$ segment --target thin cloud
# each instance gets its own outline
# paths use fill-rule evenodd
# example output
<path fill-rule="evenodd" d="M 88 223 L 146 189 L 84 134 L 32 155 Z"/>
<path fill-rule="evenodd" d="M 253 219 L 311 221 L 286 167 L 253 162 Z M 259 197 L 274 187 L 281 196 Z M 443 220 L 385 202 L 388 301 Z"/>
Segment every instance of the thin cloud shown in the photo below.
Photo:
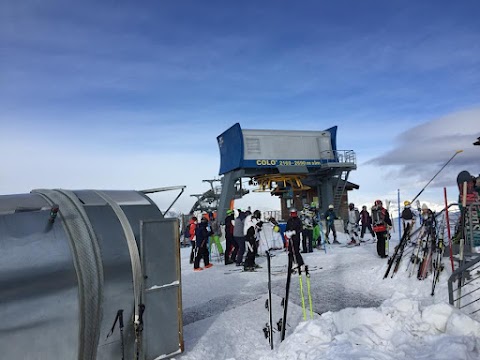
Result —
<path fill-rule="evenodd" d="M 480 150 L 473 145 L 474 140 L 480 135 L 480 107 L 466 111 L 453 113 L 414 127 L 403 132 L 396 139 L 393 149 L 381 155 L 370 160 L 366 164 L 381 166 L 394 167 L 390 169 L 396 177 L 404 180 L 420 182 L 428 181 L 457 150 L 464 150 L 450 163 L 448 169 L 431 186 L 438 186 L 451 185 L 459 171 L 466 170 L 475 173 L 479 171 L 480 159 Z"/>

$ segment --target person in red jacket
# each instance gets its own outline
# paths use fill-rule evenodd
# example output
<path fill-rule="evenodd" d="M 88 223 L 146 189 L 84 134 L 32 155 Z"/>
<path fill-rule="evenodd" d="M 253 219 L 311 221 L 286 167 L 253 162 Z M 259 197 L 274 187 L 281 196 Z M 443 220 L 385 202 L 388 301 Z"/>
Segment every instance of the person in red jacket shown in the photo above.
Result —
<path fill-rule="evenodd" d="M 190 260 L 190 264 L 194 263 L 195 250 L 195 246 L 196 240 L 195 231 L 198 221 L 198 220 L 194 215 L 190 220 L 189 222 L 188 229 L 190 237 L 191 249 Z"/>

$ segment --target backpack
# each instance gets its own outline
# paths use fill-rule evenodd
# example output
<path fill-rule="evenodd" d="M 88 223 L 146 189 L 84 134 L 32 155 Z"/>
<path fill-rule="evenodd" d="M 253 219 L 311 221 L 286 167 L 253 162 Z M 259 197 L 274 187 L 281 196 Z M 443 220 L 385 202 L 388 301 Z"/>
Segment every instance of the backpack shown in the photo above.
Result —
<path fill-rule="evenodd" d="M 186 238 L 190 238 L 190 225 L 192 224 L 188 224 L 185 228 L 184 233 L 184 237 Z"/>
<path fill-rule="evenodd" d="M 373 228 L 374 232 L 381 232 L 386 231 L 387 227 L 386 226 L 385 220 L 386 210 L 383 208 L 373 208 L 372 211 L 372 220 Z"/>

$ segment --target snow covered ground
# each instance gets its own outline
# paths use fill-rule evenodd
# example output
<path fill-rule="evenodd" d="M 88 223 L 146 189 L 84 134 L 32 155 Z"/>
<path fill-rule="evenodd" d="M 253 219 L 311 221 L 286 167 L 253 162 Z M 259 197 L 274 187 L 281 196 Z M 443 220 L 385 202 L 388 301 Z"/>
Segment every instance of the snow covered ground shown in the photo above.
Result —
<path fill-rule="evenodd" d="M 177 358 L 194 360 L 201 359 L 393 359 L 480 359 L 480 323 L 448 305 L 447 281 L 450 271 L 443 272 L 434 297 L 430 296 L 431 288 L 431 277 L 424 281 L 408 277 L 405 271 L 405 261 L 396 277 L 383 280 L 387 262 L 376 256 L 375 243 L 349 248 L 333 245 L 326 252 L 320 251 L 303 255 L 306 263 L 311 267 L 311 291 L 315 315 L 313 320 L 303 321 L 298 276 L 292 276 L 286 341 L 280 344 L 280 332 L 274 334 L 274 352 L 261 331 L 270 318 L 265 305 L 267 294 L 266 257 L 257 258 L 257 263 L 264 267 L 253 273 L 242 272 L 234 265 L 226 266 L 213 260 L 214 267 L 201 272 L 194 272 L 189 262 L 189 248 L 182 248 L 182 283 L 184 314 L 184 331 L 185 353 Z M 277 322 L 282 315 L 281 299 L 284 295 L 285 289 L 287 255 L 282 251 L 277 251 L 272 259 L 273 323 Z M 347 239 L 340 233 L 339 240 L 345 243 Z"/>

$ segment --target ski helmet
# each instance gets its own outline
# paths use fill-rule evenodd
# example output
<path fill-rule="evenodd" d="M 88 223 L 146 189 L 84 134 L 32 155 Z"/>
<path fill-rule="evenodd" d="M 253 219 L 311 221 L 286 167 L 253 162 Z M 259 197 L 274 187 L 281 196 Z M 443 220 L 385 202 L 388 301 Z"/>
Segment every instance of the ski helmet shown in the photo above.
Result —
<path fill-rule="evenodd" d="M 233 214 L 235 212 L 231 209 L 228 209 L 226 213 L 227 215 L 228 216 Z"/>
<path fill-rule="evenodd" d="M 426 203 L 422 204 L 421 210 L 424 211 L 424 210 L 428 210 L 429 209 L 427 205 L 425 204 Z"/>
<path fill-rule="evenodd" d="M 334 208 L 333 204 L 330 204 L 329 207 L 329 209 L 334 209 Z"/>
<path fill-rule="evenodd" d="M 404 205 L 405 207 L 409 207 L 411 204 L 411 202 L 407 200 L 405 202 L 404 200 Z"/>
<path fill-rule="evenodd" d="M 297 217 L 297 210 L 295 208 L 291 208 L 290 211 L 290 216 L 293 217 Z"/>
<path fill-rule="evenodd" d="M 253 214 L 253 217 L 257 218 L 255 219 L 260 219 L 261 217 L 261 212 L 259 210 L 255 210 Z"/>
<path fill-rule="evenodd" d="M 375 205 L 378 206 L 382 206 L 383 204 L 381 200 L 375 200 Z"/>

